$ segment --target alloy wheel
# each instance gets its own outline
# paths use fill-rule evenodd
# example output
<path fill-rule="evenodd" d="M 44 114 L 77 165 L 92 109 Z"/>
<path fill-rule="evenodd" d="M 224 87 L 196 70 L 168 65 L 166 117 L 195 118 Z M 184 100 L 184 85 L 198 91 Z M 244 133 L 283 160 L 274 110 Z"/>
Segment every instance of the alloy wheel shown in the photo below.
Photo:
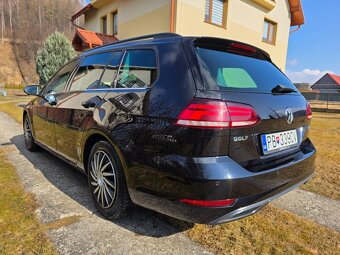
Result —
<path fill-rule="evenodd" d="M 31 142 L 32 134 L 30 125 L 29 120 L 28 118 L 25 119 L 24 128 L 24 135 L 26 143 L 26 144 L 30 144 Z"/>
<path fill-rule="evenodd" d="M 102 150 L 97 150 L 93 155 L 90 166 L 90 171 L 89 171 L 91 179 L 90 183 L 93 188 L 93 193 L 96 200 L 102 208 L 109 208 L 113 203 L 115 199 L 117 190 L 117 184 L 115 170 L 113 166 L 112 161 L 106 152 Z"/>

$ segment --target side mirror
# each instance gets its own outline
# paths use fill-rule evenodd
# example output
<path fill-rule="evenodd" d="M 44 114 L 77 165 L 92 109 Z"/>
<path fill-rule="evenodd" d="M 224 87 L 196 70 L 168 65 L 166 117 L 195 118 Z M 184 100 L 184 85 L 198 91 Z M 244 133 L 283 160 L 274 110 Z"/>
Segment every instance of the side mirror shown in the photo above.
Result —
<path fill-rule="evenodd" d="M 38 96 L 40 92 L 40 88 L 39 85 L 28 85 L 30 86 L 26 86 L 23 90 L 27 95 L 31 95 Z"/>

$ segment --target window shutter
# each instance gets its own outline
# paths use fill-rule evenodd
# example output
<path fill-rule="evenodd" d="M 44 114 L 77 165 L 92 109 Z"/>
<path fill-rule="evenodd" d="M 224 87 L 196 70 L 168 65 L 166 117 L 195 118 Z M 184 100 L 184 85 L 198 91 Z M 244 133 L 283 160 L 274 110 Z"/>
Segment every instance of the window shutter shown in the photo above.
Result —
<path fill-rule="evenodd" d="M 224 1 L 222 0 L 213 0 L 212 3 L 212 23 L 222 26 L 223 25 L 223 21 L 224 5 Z"/>
<path fill-rule="evenodd" d="M 263 38 L 263 40 L 268 41 L 269 37 L 268 39 L 269 35 L 268 37 L 269 27 L 269 22 L 265 20 L 264 23 Z"/>
<path fill-rule="evenodd" d="M 270 42 L 274 42 L 274 33 L 275 25 L 271 24 L 269 24 L 268 37 L 268 41 Z"/>
<path fill-rule="evenodd" d="M 205 21 L 209 21 L 210 19 L 210 0 L 206 0 L 205 5 Z"/>

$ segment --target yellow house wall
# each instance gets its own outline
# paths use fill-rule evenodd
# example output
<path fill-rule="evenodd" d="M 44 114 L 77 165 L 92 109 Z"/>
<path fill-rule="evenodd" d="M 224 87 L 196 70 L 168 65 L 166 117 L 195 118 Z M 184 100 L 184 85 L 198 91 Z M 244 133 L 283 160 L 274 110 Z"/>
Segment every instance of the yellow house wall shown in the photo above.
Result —
<path fill-rule="evenodd" d="M 98 32 L 102 32 L 101 17 L 107 15 L 107 20 L 108 34 L 113 34 L 113 19 L 111 13 L 118 9 L 118 33 L 116 37 L 121 40 L 142 35 L 163 32 L 169 32 L 170 28 L 170 9 L 171 0 L 123 0 L 119 1 L 97 0 L 92 4 L 99 9 L 93 9 L 85 14 L 85 29 L 86 29 Z"/>
<path fill-rule="evenodd" d="M 270 54 L 273 61 L 277 66 L 283 70 L 285 69 L 290 26 L 290 13 L 288 0 L 277 0 L 275 7 L 271 11 L 255 3 L 251 0 L 226 0 L 228 5 L 226 19 L 226 29 L 204 22 L 205 12 L 205 0 L 177 0 L 176 32 L 183 35 L 211 36 L 231 39 L 240 41 L 254 45 L 266 51 Z M 277 32 L 275 45 L 269 44 L 262 41 L 263 26 L 265 17 L 266 18 L 277 23 Z"/>

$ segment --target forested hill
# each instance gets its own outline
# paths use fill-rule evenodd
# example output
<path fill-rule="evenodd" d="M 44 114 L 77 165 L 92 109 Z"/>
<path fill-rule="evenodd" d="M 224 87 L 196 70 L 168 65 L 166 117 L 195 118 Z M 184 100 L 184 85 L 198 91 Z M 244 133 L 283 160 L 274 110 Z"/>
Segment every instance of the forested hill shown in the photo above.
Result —
<path fill-rule="evenodd" d="M 72 15 L 84 6 L 86 0 L 0 0 L 0 47 L 3 47 L 6 42 L 11 44 L 12 47 L 6 47 L 13 50 L 12 54 L 9 51 L 9 55 L 14 55 L 19 64 L 19 68 L 24 65 L 27 70 L 27 65 L 32 67 L 32 70 L 27 72 L 34 72 L 36 52 L 41 46 L 47 36 L 57 30 L 65 34 L 70 40 L 74 34 L 74 28 L 70 20 Z M 0 86 L 8 77 L 2 77 L 0 65 Z M 29 78 L 23 77 L 23 81 L 19 82 L 24 82 Z M 4 55 L 4 47 L 2 53 Z"/>

